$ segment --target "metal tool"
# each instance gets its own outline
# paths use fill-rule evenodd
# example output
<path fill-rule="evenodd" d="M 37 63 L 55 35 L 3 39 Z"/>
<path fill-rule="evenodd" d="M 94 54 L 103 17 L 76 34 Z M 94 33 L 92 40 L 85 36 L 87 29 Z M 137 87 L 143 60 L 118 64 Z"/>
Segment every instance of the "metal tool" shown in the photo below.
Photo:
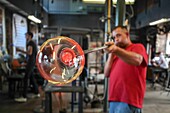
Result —
<path fill-rule="evenodd" d="M 101 46 L 103 47 L 98 47 L 93 49 L 85 50 L 84 49 L 84 54 L 86 54 L 97 51 L 102 50 L 107 48 L 109 46 Z"/>

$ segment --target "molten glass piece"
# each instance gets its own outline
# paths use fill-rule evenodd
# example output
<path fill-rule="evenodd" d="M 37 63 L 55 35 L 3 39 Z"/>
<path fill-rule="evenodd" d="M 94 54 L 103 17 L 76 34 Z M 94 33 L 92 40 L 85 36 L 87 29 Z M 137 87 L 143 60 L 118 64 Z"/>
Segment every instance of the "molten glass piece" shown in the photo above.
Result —
<path fill-rule="evenodd" d="M 85 61 L 84 53 L 82 49 L 79 44 L 72 39 L 67 37 L 61 36 L 60 36 L 50 39 L 43 43 L 37 55 L 36 61 L 37 67 L 42 77 L 50 82 L 54 83 L 55 84 L 64 84 L 69 83 L 76 79 L 81 73 L 84 67 Z"/>

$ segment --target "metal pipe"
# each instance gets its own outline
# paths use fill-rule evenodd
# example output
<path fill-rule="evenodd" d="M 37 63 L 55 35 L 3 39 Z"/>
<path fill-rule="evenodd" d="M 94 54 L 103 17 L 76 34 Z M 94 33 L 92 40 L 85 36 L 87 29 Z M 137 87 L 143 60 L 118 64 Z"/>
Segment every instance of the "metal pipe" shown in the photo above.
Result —
<path fill-rule="evenodd" d="M 93 49 L 85 50 L 84 49 L 84 54 L 87 54 L 93 52 L 99 51 L 104 49 L 108 47 L 109 46 L 101 46 L 103 47 L 98 47 Z"/>
<path fill-rule="evenodd" d="M 116 7 L 117 5 L 116 9 L 116 13 L 115 22 L 115 26 L 120 26 L 124 25 L 125 19 L 125 15 L 126 9 L 125 0 L 117 0 L 117 4 Z"/>
<path fill-rule="evenodd" d="M 105 37 L 104 41 L 106 42 L 111 39 L 108 38 L 110 38 L 111 30 L 111 14 L 112 8 L 111 10 L 112 6 L 112 0 L 106 0 L 105 5 L 105 14 L 107 18 L 107 21 L 105 23 Z M 103 113 L 107 113 L 108 111 L 108 78 L 105 77 L 104 82 L 104 96 L 103 99 L 104 97 L 103 103 L 104 101 L 103 109 Z M 107 56 L 105 53 L 103 60 L 103 62 L 106 62 Z"/>

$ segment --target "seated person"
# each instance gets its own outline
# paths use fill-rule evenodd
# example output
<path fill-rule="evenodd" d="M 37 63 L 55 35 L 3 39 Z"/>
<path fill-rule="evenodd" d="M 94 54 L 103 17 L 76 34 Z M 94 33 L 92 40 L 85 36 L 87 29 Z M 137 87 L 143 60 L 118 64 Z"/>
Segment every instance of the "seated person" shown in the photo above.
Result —
<path fill-rule="evenodd" d="M 153 58 L 151 62 L 153 66 L 158 67 L 165 69 L 168 69 L 169 65 L 168 67 L 168 62 L 167 62 L 163 53 L 159 52 L 157 53 L 156 53 L 154 58 Z"/>
<path fill-rule="evenodd" d="M 164 54 L 161 52 L 157 52 L 159 53 L 155 53 L 155 57 L 153 58 L 151 62 L 154 67 L 158 67 L 155 69 L 154 68 L 153 82 L 154 84 L 157 80 L 158 82 L 158 77 L 161 76 L 162 73 L 165 73 L 166 77 L 165 75 L 165 80 L 167 77 L 167 73 L 168 75 L 167 70 L 169 67 L 168 62 L 165 58 Z"/>

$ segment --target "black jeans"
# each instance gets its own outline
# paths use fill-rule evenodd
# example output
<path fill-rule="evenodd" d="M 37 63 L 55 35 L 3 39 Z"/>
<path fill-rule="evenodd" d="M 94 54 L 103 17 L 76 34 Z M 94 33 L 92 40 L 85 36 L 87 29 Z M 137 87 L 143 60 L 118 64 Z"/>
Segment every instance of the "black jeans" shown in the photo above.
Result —
<path fill-rule="evenodd" d="M 38 85 L 34 76 L 34 66 L 28 65 L 26 67 L 24 79 L 23 83 L 24 81 L 23 93 L 23 97 L 26 98 L 27 96 L 28 90 L 28 86 L 29 86 L 28 82 L 30 79 L 30 82 L 33 86 L 34 93 L 37 94 L 38 94 Z"/>

